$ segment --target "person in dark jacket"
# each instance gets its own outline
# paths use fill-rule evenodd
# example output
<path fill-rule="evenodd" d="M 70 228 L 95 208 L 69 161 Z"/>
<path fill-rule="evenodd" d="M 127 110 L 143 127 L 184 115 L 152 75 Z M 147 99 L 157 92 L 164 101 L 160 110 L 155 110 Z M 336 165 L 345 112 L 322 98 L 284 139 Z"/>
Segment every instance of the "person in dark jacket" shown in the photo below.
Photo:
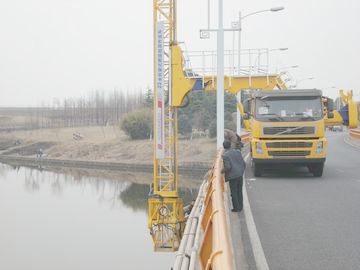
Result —
<path fill-rule="evenodd" d="M 243 207 L 243 198 L 242 194 L 243 176 L 246 165 L 241 153 L 240 149 L 231 149 L 231 141 L 226 140 L 222 143 L 225 150 L 223 156 L 223 160 L 224 166 L 223 171 L 225 174 L 225 181 L 229 183 L 230 188 L 233 207 L 232 212 L 238 212 L 242 211 Z"/>
<path fill-rule="evenodd" d="M 241 141 L 241 137 L 233 131 L 229 129 L 224 129 L 224 137 L 225 141 L 230 141 L 231 145 L 231 148 L 235 149 L 237 148 L 239 149 L 243 147 L 243 145 Z"/>

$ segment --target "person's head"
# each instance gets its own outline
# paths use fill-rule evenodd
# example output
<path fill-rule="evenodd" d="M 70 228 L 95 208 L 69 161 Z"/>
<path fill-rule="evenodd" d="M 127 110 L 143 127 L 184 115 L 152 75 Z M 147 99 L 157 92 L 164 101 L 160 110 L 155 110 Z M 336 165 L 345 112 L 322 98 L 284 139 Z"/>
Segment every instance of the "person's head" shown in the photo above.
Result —
<path fill-rule="evenodd" d="M 229 140 L 225 140 L 223 143 L 224 150 L 225 149 L 230 149 L 231 145 L 231 142 Z"/>

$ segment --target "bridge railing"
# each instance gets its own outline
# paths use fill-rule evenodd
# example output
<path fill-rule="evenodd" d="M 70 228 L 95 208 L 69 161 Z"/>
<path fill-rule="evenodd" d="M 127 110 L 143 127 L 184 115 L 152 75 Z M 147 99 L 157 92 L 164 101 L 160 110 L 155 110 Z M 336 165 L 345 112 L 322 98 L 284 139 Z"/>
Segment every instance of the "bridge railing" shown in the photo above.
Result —
<path fill-rule="evenodd" d="M 233 250 L 232 244 L 230 238 L 229 222 L 227 212 L 227 195 L 225 191 L 225 185 L 224 176 L 221 172 L 223 168 L 223 160 L 222 158 L 223 150 L 219 150 L 207 177 L 202 184 L 192 210 L 187 220 L 185 230 L 175 259 L 174 270 L 214 269 L 234 269 Z M 251 133 L 245 133 L 241 135 L 242 142 L 245 144 L 249 142 L 251 138 Z"/>
<path fill-rule="evenodd" d="M 251 133 L 246 133 L 241 135 L 241 140 L 243 144 L 245 144 L 249 142 L 250 142 L 251 138 Z"/>
<path fill-rule="evenodd" d="M 204 212 L 201 224 L 203 231 L 204 231 L 203 240 L 200 246 L 199 256 L 202 269 L 233 269 L 232 248 L 230 240 L 230 233 L 228 225 L 228 218 L 226 214 L 224 201 L 225 201 L 224 177 L 221 172 L 223 167 L 222 155 L 223 151 L 219 151 L 213 167 L 208 179 L 208 187 L 204 202 Z"/>
<path fill-rule="evenodd" d="M 358 129 L 350 129 L 350 136 L 353 140 L 354 139 L 360 140 L 360 130 Z"/>
<path fill-rule="evenodd" d="M 207 181 L 205 179 L 199 189 L 199 192 L 191 212 L 187 218 L 186 225 L 182 239 L 175 260 L 173 270 L 193 270 L 198 268 L 198 249 L 201 236 L 199 223 L 202 217 L 203 202 L 205 197 L 205 193 L 207 185 Z"/>
<path fill-rule="evenodd" d="M 207 189 L 204 201 L 203 217 L 202 215 L 201 225 L 204 232 L 203 240 L 200 246 L 199 256 L 202 269 L 234 269 L 233 250 L 232 244 L 230 238 L 229 222 L 225 207 L 225 202 L 227 199 L 225 192 L 225 187 L 224 174 L 222 174 L 223 164 L 222 156 L 223 152 L 221 149 L 218 153 L 212 169 L 208 178 Z M 251 138 L 251 133 L 246 133 L 241 135 L 242 142 L 245 144 L 250 142 Z"/>

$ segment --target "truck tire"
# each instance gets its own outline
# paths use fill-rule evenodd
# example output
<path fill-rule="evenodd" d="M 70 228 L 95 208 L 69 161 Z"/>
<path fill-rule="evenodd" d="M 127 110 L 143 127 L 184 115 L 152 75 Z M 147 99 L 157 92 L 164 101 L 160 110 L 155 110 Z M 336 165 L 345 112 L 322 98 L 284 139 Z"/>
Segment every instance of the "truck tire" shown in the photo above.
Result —
<path fill-rule="evenodd" d="M 313 164 L 309 165 L 309 170 L 314 176 L 315 177 L 321 177 L 323 173 L 324 163 L 315 163 L 317 164 Z"/>
<path fill-rule="evenodd" d="M 262 171 L 262 169 L 260 165 L 255 163 L 254 161 L 253 164 L 253 172 L 255 177 L 261 177 Z"/>

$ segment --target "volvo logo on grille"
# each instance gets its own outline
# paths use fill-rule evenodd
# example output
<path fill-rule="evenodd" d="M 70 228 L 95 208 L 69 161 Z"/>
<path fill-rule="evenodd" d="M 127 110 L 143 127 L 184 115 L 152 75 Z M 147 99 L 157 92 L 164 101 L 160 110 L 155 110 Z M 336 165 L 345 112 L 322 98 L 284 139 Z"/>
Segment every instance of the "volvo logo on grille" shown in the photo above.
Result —
<path fill-rule="evenodd" d="M 294 127 L 264 127 L 263 130 L 263 134 L 266 135 L 287 135 L 289 134 L 294 135 L 313 134 L 315 133 L 315 127 L 311 126 L 298 126 Z"/>

